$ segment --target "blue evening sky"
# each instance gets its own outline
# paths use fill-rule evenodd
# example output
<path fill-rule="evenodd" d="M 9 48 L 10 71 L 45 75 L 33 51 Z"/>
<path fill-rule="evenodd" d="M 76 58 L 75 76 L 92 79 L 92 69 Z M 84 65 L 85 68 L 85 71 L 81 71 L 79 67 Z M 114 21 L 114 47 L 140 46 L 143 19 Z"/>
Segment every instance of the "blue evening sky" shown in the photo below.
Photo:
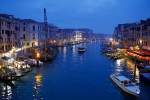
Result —
<path fill-rule="evenodd" d="M 43 21 L 43 10 L 44 6 L 47 10 L 48 20 L 49 23 L 57 24 L 56 25 L 63 28 L 77 28 L 81 27 L 81 28 L 85 27 L 93 29 L 95 32 L 112 34 L 111 33 L 113 32 L 115 26 L 120 23 L 133 22 L 138 21 L 142 19 L 150 18 L 150 0 L 0 0 L 0 13 L 3 13 L 15 15 L 16 17 L 23 18 L 31 18 L 39 21 Z"/>

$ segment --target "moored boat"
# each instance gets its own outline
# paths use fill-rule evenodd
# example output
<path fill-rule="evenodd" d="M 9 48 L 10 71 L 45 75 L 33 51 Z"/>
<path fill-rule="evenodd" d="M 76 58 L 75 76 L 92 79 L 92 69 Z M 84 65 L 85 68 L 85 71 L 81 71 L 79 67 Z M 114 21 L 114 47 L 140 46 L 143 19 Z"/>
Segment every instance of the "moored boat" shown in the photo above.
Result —
<path fill-rule="evenodd" d="M 141 81 L 148 83 L 150 83 L 150 73 L 140 73 L 140 77 Z"/>
<path fill-rule="evenodd" d="M 110 76 L 110 77 L 115 84 L 122 90 L 126 93 L 131 95 L 134 96 L 138 97 L 140 93 L 140 91 L 139 87 L 136 82 L 134 82 L 126 77 L 122 75 L 117 75 L 113 74 L 111 75 Z"/>
<path fill-rule="evenodd" d="M 148 83 L 150 83 L 150 66 L 144 66 L 144 67 L 140 69 L 140 78 L 141 82 Z"/>
<path fill-rule="evenodd" d="M 150 66 L 145 66 L 144 68 L 139 71 L 142 73 L 150 73 Z"/>

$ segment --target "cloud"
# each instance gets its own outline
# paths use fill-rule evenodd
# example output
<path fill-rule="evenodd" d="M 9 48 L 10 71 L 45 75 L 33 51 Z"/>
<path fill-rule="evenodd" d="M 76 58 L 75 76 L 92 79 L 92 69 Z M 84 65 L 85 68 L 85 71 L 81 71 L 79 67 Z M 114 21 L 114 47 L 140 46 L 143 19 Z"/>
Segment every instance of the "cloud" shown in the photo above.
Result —
<path fill-rule="evenodd" d="M 116 5 L 118 0 L 50 0 L 52 1 L 48 0 L 34 0 L 30 1 L 30 0 L 26 0 L 26 2 L 28 1 L 28 5 L 35 8 L 39 8 L 44 7 L 49 8 L 50 13 L 51 12 L 58 11 L 66 10 L 64 11 L 72 11 L 70 12 L 74 11 L 74 13 L 90 13 L 95 12 L 95 11 L 100 9 L 104 9 L 108 7 L 111 7 Z"/>
<path fill-rule="evenodd" d="M 115 6 L 117 4 L 117 0 L 81 0 L 81 7 L 80 8 L 82 9 L 79 9 L 83 12 L 93 12 L 99 9 L 104 9 L 111 6 Z"/>
<path fill-rule="evenodd" d="M 139 20 L 144 18 L 148 18 L 150 15 L 149 10 L 150 12 L 150 0 L 136 0 L 136 3 L 135 0 L 1 0 L 0 3 L 0 13 L 5 13 L 12 14 L 20 18 L 31 18 L 36 19 L 40 21 L 43 21 L 43 8 L 47 8 L 47 11 L 48 19 L 50 23 L 55 23 L 63 27 L 75 27 L 73 26 L 89 27 L 101 32 L 110 33 L 112 32 L 113 27 L 119 23 L 130 22 Z"/>

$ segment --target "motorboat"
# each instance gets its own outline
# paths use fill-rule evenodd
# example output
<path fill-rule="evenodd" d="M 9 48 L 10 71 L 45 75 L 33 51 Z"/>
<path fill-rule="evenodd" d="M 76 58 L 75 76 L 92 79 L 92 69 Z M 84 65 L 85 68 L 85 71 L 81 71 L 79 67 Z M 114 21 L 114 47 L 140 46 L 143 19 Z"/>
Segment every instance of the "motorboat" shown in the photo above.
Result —
<path fill-rule="evenodd" d="M 17 67 L 12 66 L 8 66 L 8 67 L 11 71 L 12 72 L 16 74 L 12 75 L 14 77 L 19 77 L 23 76 L 23 74 L 20 69 L 15 68 Z"/>
<path fill-rule="evenodd" d="M 78 47 L 78 52 L 81 53 L 85 52 L 87 50 L 83 47 Z"/>
<path fill-rule="evenodd" d="M 28 59 L 23 61 L 25 62 L 25 63 L 33 67 L 33 66 L 37 66 L 37 60 L 35 59 Z M 38 61 L 40 66 L 42 66 L 44 63 L 42 61 Z"/>
<path fill-rule="evenodd" d="M 24 76 L 24 73 L 21 72 L 23 71 L 15 69 L 15 73 L 16 73 L 15 77 L 20 77 Z"/>
<path fill-rule="evenodd" d="M 119 75 L 113 74 L 111 75 L 110 76 L 110 77 L 115 84 L 122 90 L 126 93 L 130 95 L 138 97 L 140 93 L 139 85 L 135 82 L 129 79 L 125 76 L 123 75 Z"/>

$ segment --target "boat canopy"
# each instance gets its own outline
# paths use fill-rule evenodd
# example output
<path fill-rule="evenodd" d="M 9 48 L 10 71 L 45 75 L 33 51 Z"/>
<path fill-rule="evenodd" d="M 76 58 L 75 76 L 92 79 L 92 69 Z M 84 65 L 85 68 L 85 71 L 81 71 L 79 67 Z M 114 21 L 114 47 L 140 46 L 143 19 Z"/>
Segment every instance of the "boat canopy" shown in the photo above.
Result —
<path fill-rule="evenodd" d="M 13 63 L 14 60 L 15 62 L 15 59 L 10 57 L 4 56 L 5 57 L 1 57 L 1 60 L 9 63 Z"/>
<path fill-rule="evenodd" d="M 149 79 L 150 81 L 150 73 L 143 73 L 143 75 L 144 77 Z"/>
<path fill-rule="evenodd" d="M 150 69 L 150 66 L 145 66 L 145 69 Z"/>
<path fill-rule="evenodd" d="M 124 76 L 117 76 L 116 78 L 121 81 L 131 81 L 129 79 Z"/>

